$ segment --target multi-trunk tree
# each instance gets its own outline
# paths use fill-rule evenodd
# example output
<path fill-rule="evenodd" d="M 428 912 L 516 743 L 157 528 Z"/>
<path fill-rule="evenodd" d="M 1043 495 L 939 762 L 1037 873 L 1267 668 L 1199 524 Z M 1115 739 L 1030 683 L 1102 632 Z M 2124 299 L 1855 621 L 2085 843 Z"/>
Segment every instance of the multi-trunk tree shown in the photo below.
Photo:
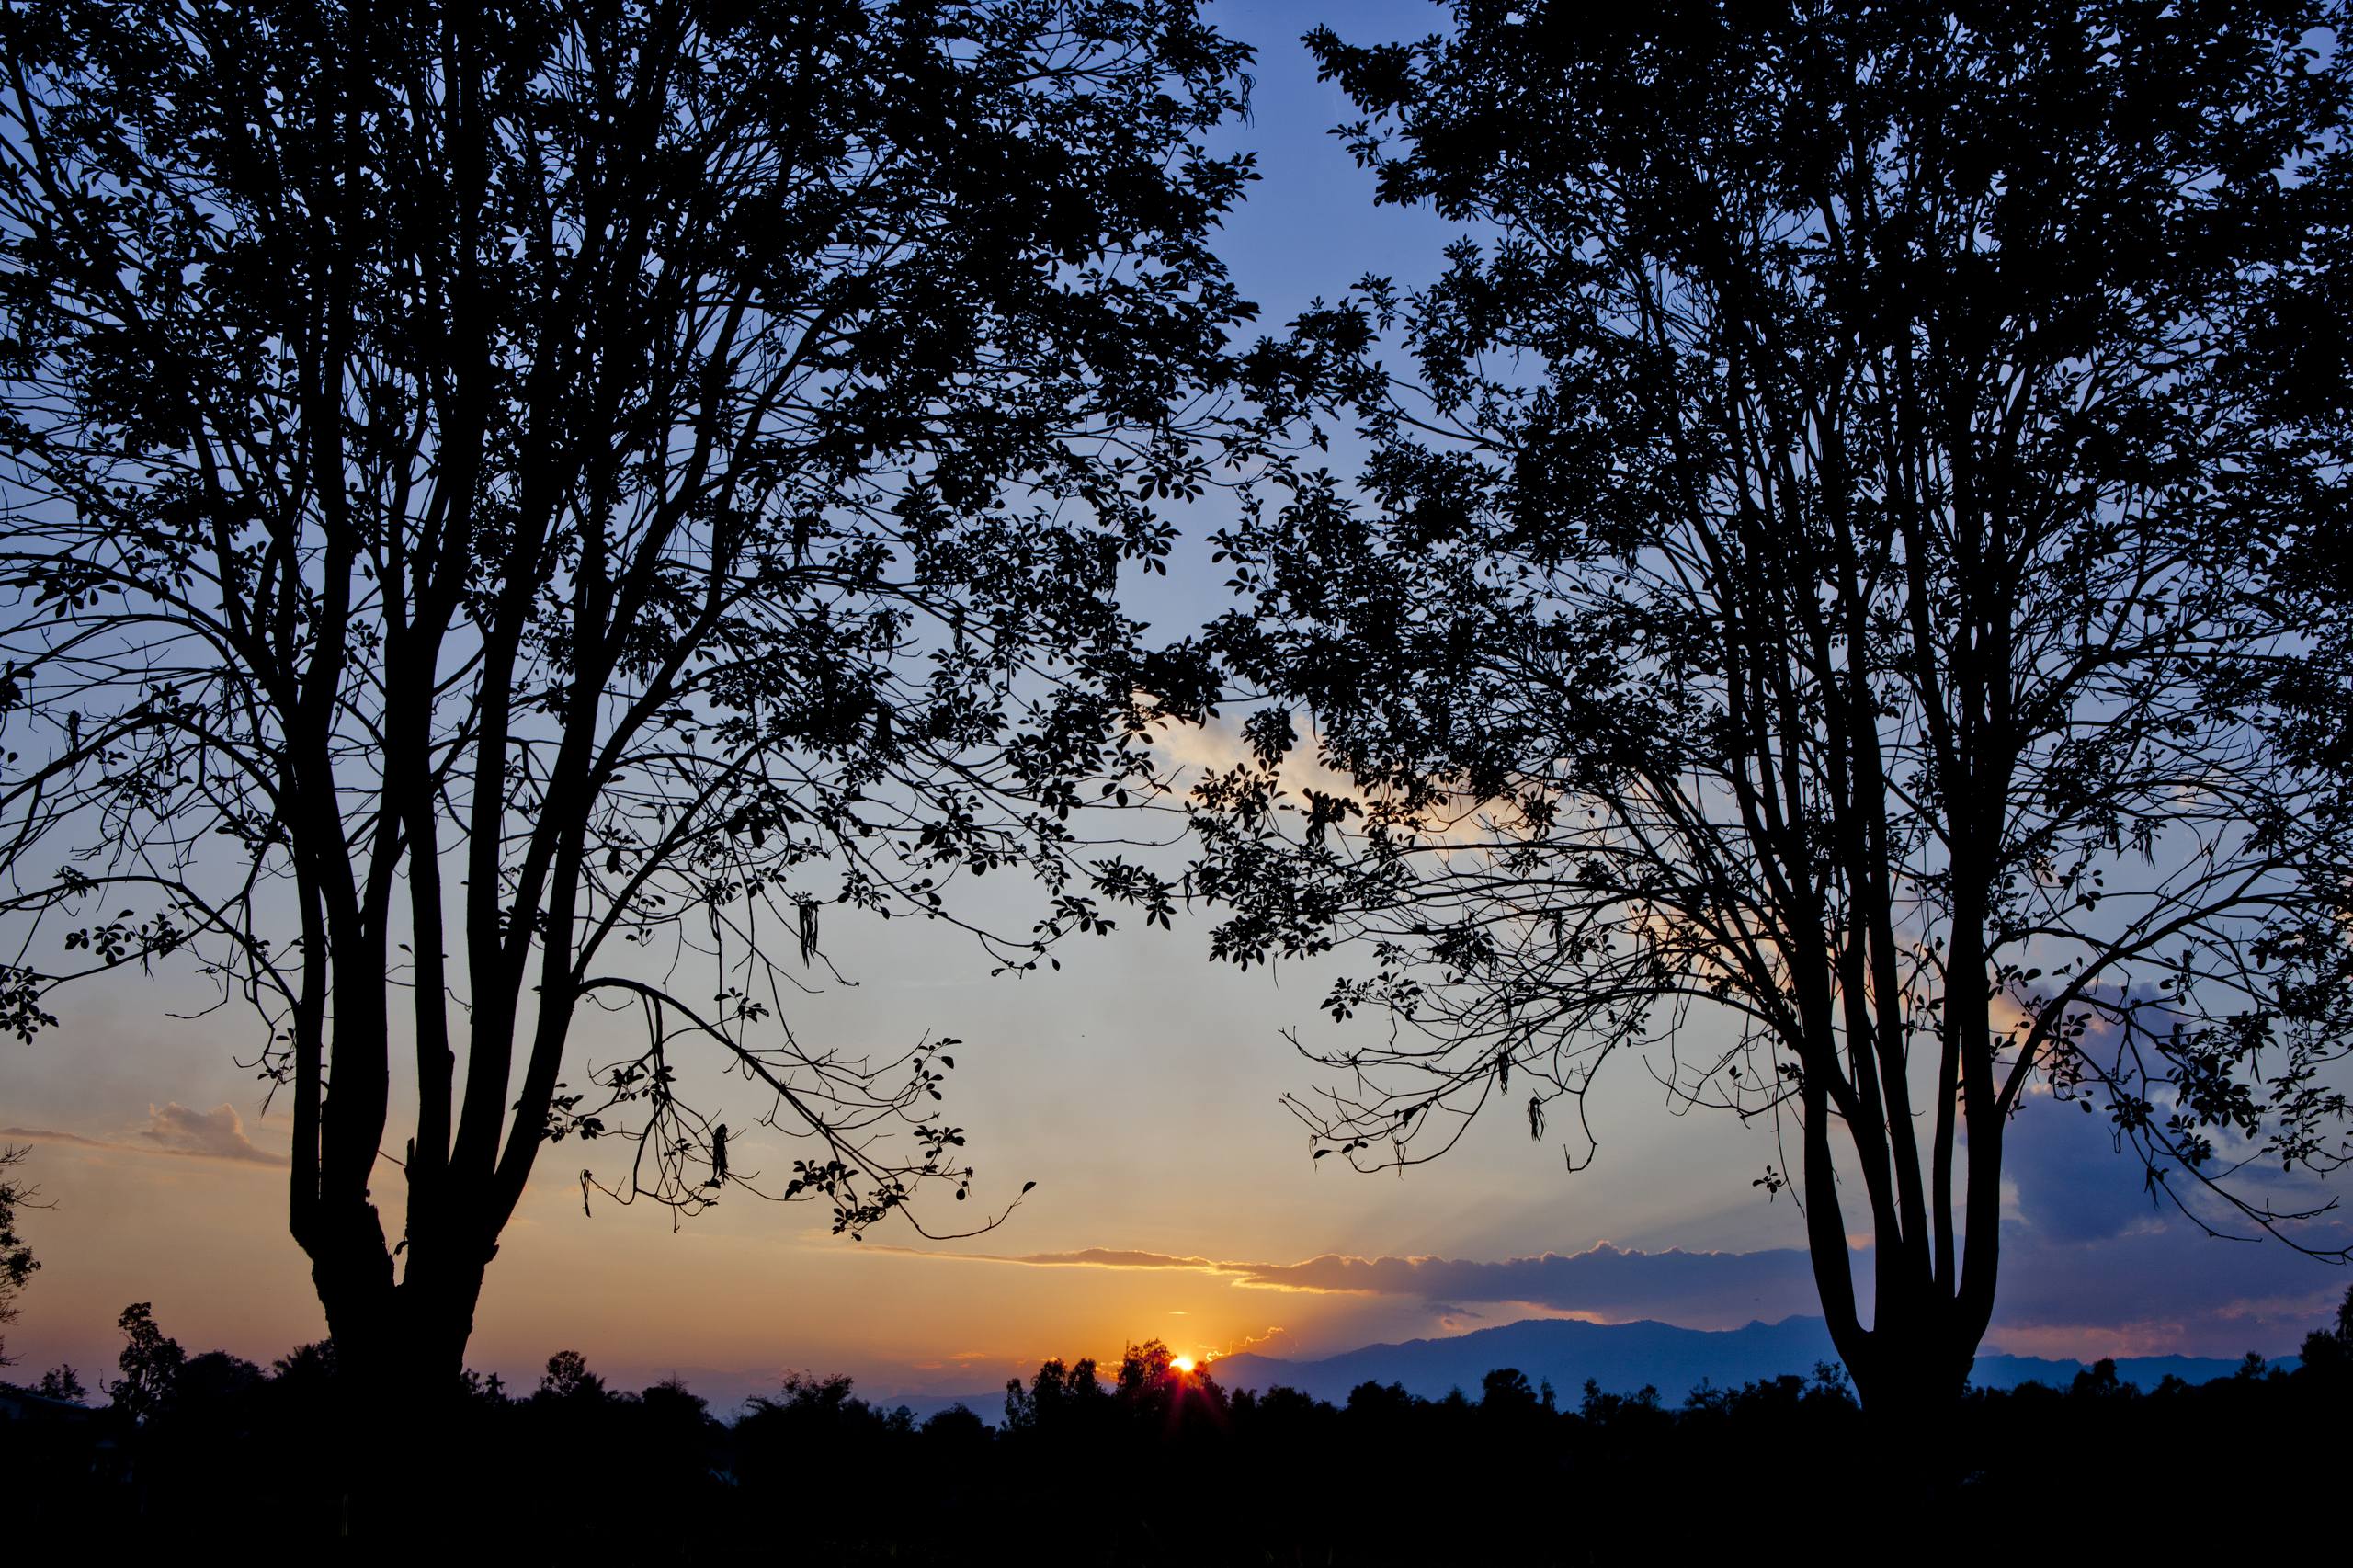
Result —
<path fill-rule="evenodd" d="M 1490 1106 L 1589 1156 L 1588 1100 L 1616 1067 L 1658 1074 L 1677 1096 L 1784 1131 L 1759 1185 L 1797 1188 L 1829 1329 L 1869 1407 L 1901 1424 L 1957 1399 L 1996 1300 L 2005 1130 L 2033 1095 L 2094 1110 L 2200 1223 L 2346 1256 L 2316 1179 L 2345 1161 L 2353 830 L 2345 809 L 2342 537 L 2346 71 L 2324 6 L 1664 6 L 1638 17 L 1538 3 L 1455 7 L 1452 33 L 1412 47 L 1309 43 L 1368 119 L 1344 130 L 1389 201 L 1427 204 L 1469 229 L 1435 285 L 1405 295 L 1375 278 L 1259 354 L 1257 382 L 1279 417 L 1355 414 L 1371 456 L 1359 479 L 1305 472 L 1221 540 L 1245 602 L 1220 634 L 1238 671 L 1280 699 L 1247 726 L 1256 757 L 1202 784 L 1199 889 L 1233 906 L 1216 945 L 1241 961 L 1345 945 L 1370 961 L 1331 992 L 1331 1014 L 1379 1013 L 1316 1051 L 1334 1081 L 1295 1105 L 1326 1153 L 1374 1166 L 1429 1158 Z M 1287 790 L 1282 773 L 1302 705 L 1338 787 Z M 1374 358 L 1388 340 L 1419 362 L 1411 386 Z"/>
<path fill-rule="evenodd" d="M 453 1392 L 486 1265 L 552 1138 L 627 1134 L 631 1169 L 607 1187 L 691 1209 L 742 1189 L 830 1202 L 841 1230 L 880 1221 L 927 1181 L 968 1194 L 962 1135 L 937 1116 L 947 1040 L 878 1061 L 794 1034 L 794 999 L 829 906 L 968 921 L 997 965 L 1025 967 L 1123 901 L 1165 918 L 1160 882 L 1076 841 L 1070 810 L 1138 775 L 1136 625 L 1114 598 L 1121 570 L 1157 570 L 1172 532 L 1149 502 L 1198 484 L 1223 331 L 1245 313 L 1204 241 L 1249 176 L 1199 141 L 1241 104 L 1246 54 L 1175 2 L 342 4 L 45 0 L 0 9 L 0 478 L 7 1024 L 28 1036 L 52 1021 L 57 989 L 95 974 L 193 970 L 268 1021 L 259 1063 L 291 1106 L 290 1230 L 310 1257 L 346 1382 L 378 1401 Z M 686 1098 L 697 1056 L 750 1084 L 755 1118 L 803 1145 L 790 1172 L 731 1165 L 724 1111 Z M 961 896 L 983 873 L 1043 879 L 1036 926 L 998 933 Z M 637 1015 L 594 1062 L 566 1047 L 591 1009 Z"/>

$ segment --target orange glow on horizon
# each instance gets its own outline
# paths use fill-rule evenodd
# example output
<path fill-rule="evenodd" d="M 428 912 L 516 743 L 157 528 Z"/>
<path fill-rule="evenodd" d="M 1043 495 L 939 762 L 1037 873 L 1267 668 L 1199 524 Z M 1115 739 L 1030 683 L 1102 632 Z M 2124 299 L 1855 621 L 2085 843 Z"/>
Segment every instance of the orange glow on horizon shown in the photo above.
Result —
<path fill-rule="evenodd" d="M 1193 1357 L 1180 1355 L 1172 1358 L 1171 1364 L 1177 1372 L 1189 1374 L 1194 1370 L 1195 1363 Z"/>

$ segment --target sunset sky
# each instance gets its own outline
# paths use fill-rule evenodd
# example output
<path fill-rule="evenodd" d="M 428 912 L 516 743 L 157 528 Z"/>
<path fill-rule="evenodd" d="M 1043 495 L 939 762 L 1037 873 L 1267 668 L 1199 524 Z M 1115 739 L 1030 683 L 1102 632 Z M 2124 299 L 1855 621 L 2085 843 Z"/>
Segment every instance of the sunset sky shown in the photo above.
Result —
<path fill-rule="evenodd" d="M 938 1245 L 891 1226 L 857 1244 L 830 1235 L 822 1212 L 737 1196 L 675 1230 L 665 1210 L 580 1201 L 579 1167 L 616 1176 L 627 1154 L 619 1142 L 551 1149 L 489 1274 L 469 1362 L 528 1386 L 551 1351 L 573 1346 L 623 1387 L 679 1372 L 700 1391 L 732 1401 L 790 1368 L 851 1372 L 872 1396 L 987 1391 L 1049 1356 L 1116 1358 L 1123 1343 L 1160 1336 L 1181 1353 L 1304 1356 L 1553 1314 L 1722 1327 L 1815 1311 L 1799 1210 L 1751 1184 L 1779 1154 L 1769 1128 L 1671 1111 L 1658 1083 L 1630 1059 L 1596 1093 L 1597 1161 L 1570 1176 L 1559 1140 L 1494 1117 L 1444 1161 L 1403 1175 L 1360 1176 L 1309 1158 L 1305 1136 L 1277 1099 L 1315 1081 L 1279 1031 L 1338 1039 L 1315 1006 L 1333 968 L 1240 971 L 1208 964 L 1205 921 L 1180 915 L 1175 932 L 1120 930 L 1067 949 L 1060 973 L 990 978 L 986 958 L 941 926 L 828 924 L 828 951 L 856 984 L 814 994 L 794 1026 L 804 1038 L 892 1053 L 928 1032 L 961 1037 L 949 1110 L 971 1132 L 979 1200 L 995 1207 L 1038 1183 L 1005 1225 L 983 1236 Z M 56 1207 L 26 1214 L 23 1231 L 42 1261 L 7 1341 L 23 1375 L 68 1360 L 88 1374 L 113 1367 L 119 1308 L 142 1299 L 190 1350 L 222 1347 L 263 1362 L 325 1332 L 305 1263 L 285 1229 L 286 1112 L 236 1061 L 255 1051 L 250 1018 L 229 1010 L 175 1019 L 205 994 L 168 977 L 63 995 L 59 1029 L 0 1051 L 0 1141 L 35 1145 L 24 1175 Z M 1985 1347 L 2033 1355 L 2286 1352 L 2345 1290 L 2346 1275 L 2284 1249 L 2209 1241 L 2153 1208 L 2133 1165 L 2111 1154 L 2100 1119 L 2032 1102 L 2017 1126 L 2002 1304 Z M 1373 269 L 1410 281 L 1430 272 L 1449 232 L 1428 216 L 1381 209 L 1327 128 L 1352 114 L 1335 88 L 1317 84 L 1296 35 L 1324 19 L 1353 39 L 1417 34 L 1438 19 L 1427 4 L 1222 4 L 1211 15 L 1259 49 L 1255 120 L 1232 135 L 1260 153 L 1262 180 L 1228 232 L 1227 260 L 1270 324 Z M 1195 547 L 1168 583 L 1137 594 L 1158 634 L 1176 638 L 1221 608 L 1221 574 Z M 782 1141 L 750 1131 L 733 1149 L 739 1171 L 783 1166 Z M 1228 733 L 1171 736 L 1172 764 L 1232 756 Z M 713 1075 L 707 1100 L 749 1122 L 754 1097 Z M 592 1017 L 575 1034 L 574 1063 L 618 1053 Z M 1026 929 L 1028 890 L 999 887 L 1004 922 Z M 399 1173 L 385 1165 L 376 1197 L 397 1226 Z M 1187 514 L 1197 537 L 1218 520 L 1209 505 Z"/>

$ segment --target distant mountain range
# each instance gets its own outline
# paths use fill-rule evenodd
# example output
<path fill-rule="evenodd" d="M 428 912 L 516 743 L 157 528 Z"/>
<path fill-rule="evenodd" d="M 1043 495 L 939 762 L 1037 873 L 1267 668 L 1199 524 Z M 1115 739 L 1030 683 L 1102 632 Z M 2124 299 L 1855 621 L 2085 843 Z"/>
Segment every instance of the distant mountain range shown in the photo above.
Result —
<path fill-rule="evenodd" d="M 1415 1395 L 1438 1399 L 1458 1387 L 1475 1399 L 1488 1370 L 1516 1367 L 1532 1384 L 1550 1381 L 1565 1407 L 1576 1403 L 1588 1379 L 1608 1392 L 1631 1393 L 1651 1385 L 1672 1406 L 1703 1381 L 1725 1388 L 1790 1373 L 1809 1375 L 1815 1363 L 1838 1359 L 1823 1319 L 1793 1316 L 1773 1324 L 1756 1321 L 1733 1331 L 1701 1331 L 1650 1321 L 1606 1324 L 1559 1319 L 1529 1320 L 1449 1337 L 1370 1346 L 1317 1360 L 1289 1360 L 1244 1353 L 1217 1359 L 1211 1370 L 1225 1388 L 1260 1391 L 1279 1384 L 1337 1403 L 1361 1382 L 1400 1383 Z M 2079 1361 L 1981 1353 L 1971 1376 L 1980 1387 L 2007 1388 L 2033 1381 L 2063 1388 L 2086 1365 Z M 2169 1374 L 2194 1383 L 2234 1373 L 2239 1362 L 2222 1358 L 2161 1356 L 2116 1359 L 2119 1379 L 2149 1389 Z"/>
<path fill-rule="evenodd" d="M 1533 1384 L 1551 1381 L 1563 1408 L 1574 1408 L 1589 1378 L 1607 1392 L 1631 1394 L 1651 1386 L 1672 1407 L 1703 1381 L 1727 1388 L 1791 1373 L 1808 1377 L 1816 1362 L 1838 1360 L 1823 1319 L 1797 1315 L 1776 1323 L 1753 1322 L 1734 1331 L 1696 1330 L 1653 1321 L 1605 1324 L 1562 1319 L 1532 1319 L 1448 1337 L 1370 1346 L 1320 1359 L 1285 1359 L 1245 1353 L 1217 1358 L 1209 1369 L 1227 1390 L 1288 1387 L 1338 1404 L 1361 1382 L 1398 1383 L 1423 1398 L 1441 1398 L 1457 1387 L 1476 1400 L 1488 1370 L 1516 1368 Z M 2032 1381 L 2064 1390 L 2089 1364 L 2077 1360 L 1980 1353 L 1971 1377 L 1978 1387 L 2006 1389 Z M 2116 1358 L 2119 1379 L 2146 1391 L 2169 1375 L 2195 1383 L 2232 1375 L 2238 1360 L 2171 1355 Z M 960 1403 L 994 1426 L 1002 1419 L 1003 1393 L 993 1391 L 957 1395 L 882 1395 L 874 1401 L 881 1409 L 906 1404 L 918 1420 Z M 2292 1369 L 2298 1358 L 2286 1356 L 2271 1364 Z"/>

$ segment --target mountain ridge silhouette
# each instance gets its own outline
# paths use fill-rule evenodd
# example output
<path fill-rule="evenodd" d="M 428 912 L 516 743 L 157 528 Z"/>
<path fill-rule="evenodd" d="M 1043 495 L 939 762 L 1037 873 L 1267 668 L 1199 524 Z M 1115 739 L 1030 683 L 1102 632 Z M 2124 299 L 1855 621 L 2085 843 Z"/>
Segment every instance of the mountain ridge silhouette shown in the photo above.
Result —
<path fill-rule="evenodd" d="M 1823 1319 L 1795 1315 L 1770 1324 L 1756 1319 L 1734 1330 L 1700 1330 L 1649 1320 L 1608 1324 L 1562 1318 L 1526 1319 L 1456 1335 L 1367 1346 L 1322 1358 L 1289 1359 L 1245 1352 L 1214 1359 L 1210 1369 L 1222 1386 L 1259 1391 L 1279 1385 L 1339 1403 L 1361 1382 L 1400 1383 L 1415 1395 L 1438 1399 L 1458 1387 L 1475 1397 L 1487 1370 L 1516 1367 L 1533 1383 L 1550 1381 L 1564 1403 L 1574 1403 L 1588 1378 L 1605 1392 L 1629 1394 L 1651 1385 L 1671 1405 L 1703 1382 L 1724 1388 L 1787 1374 L 1810 1375 L 1815 1363 L 1838 1360 Z M 2005 1389 L 2033 1381 L 2063 1388 L 2089 1365 L 2079 1360 L 1988 1353 L 1978 1356 L 1971 1379 L 1975 1386 Z M 2234 1358 L 2165 1355 L 2114 1358 L 2119 1380 L 2146 1389 L 2170 1374 L 2194 1383 L 2234 1373 L 2242 1364 Z"/>

